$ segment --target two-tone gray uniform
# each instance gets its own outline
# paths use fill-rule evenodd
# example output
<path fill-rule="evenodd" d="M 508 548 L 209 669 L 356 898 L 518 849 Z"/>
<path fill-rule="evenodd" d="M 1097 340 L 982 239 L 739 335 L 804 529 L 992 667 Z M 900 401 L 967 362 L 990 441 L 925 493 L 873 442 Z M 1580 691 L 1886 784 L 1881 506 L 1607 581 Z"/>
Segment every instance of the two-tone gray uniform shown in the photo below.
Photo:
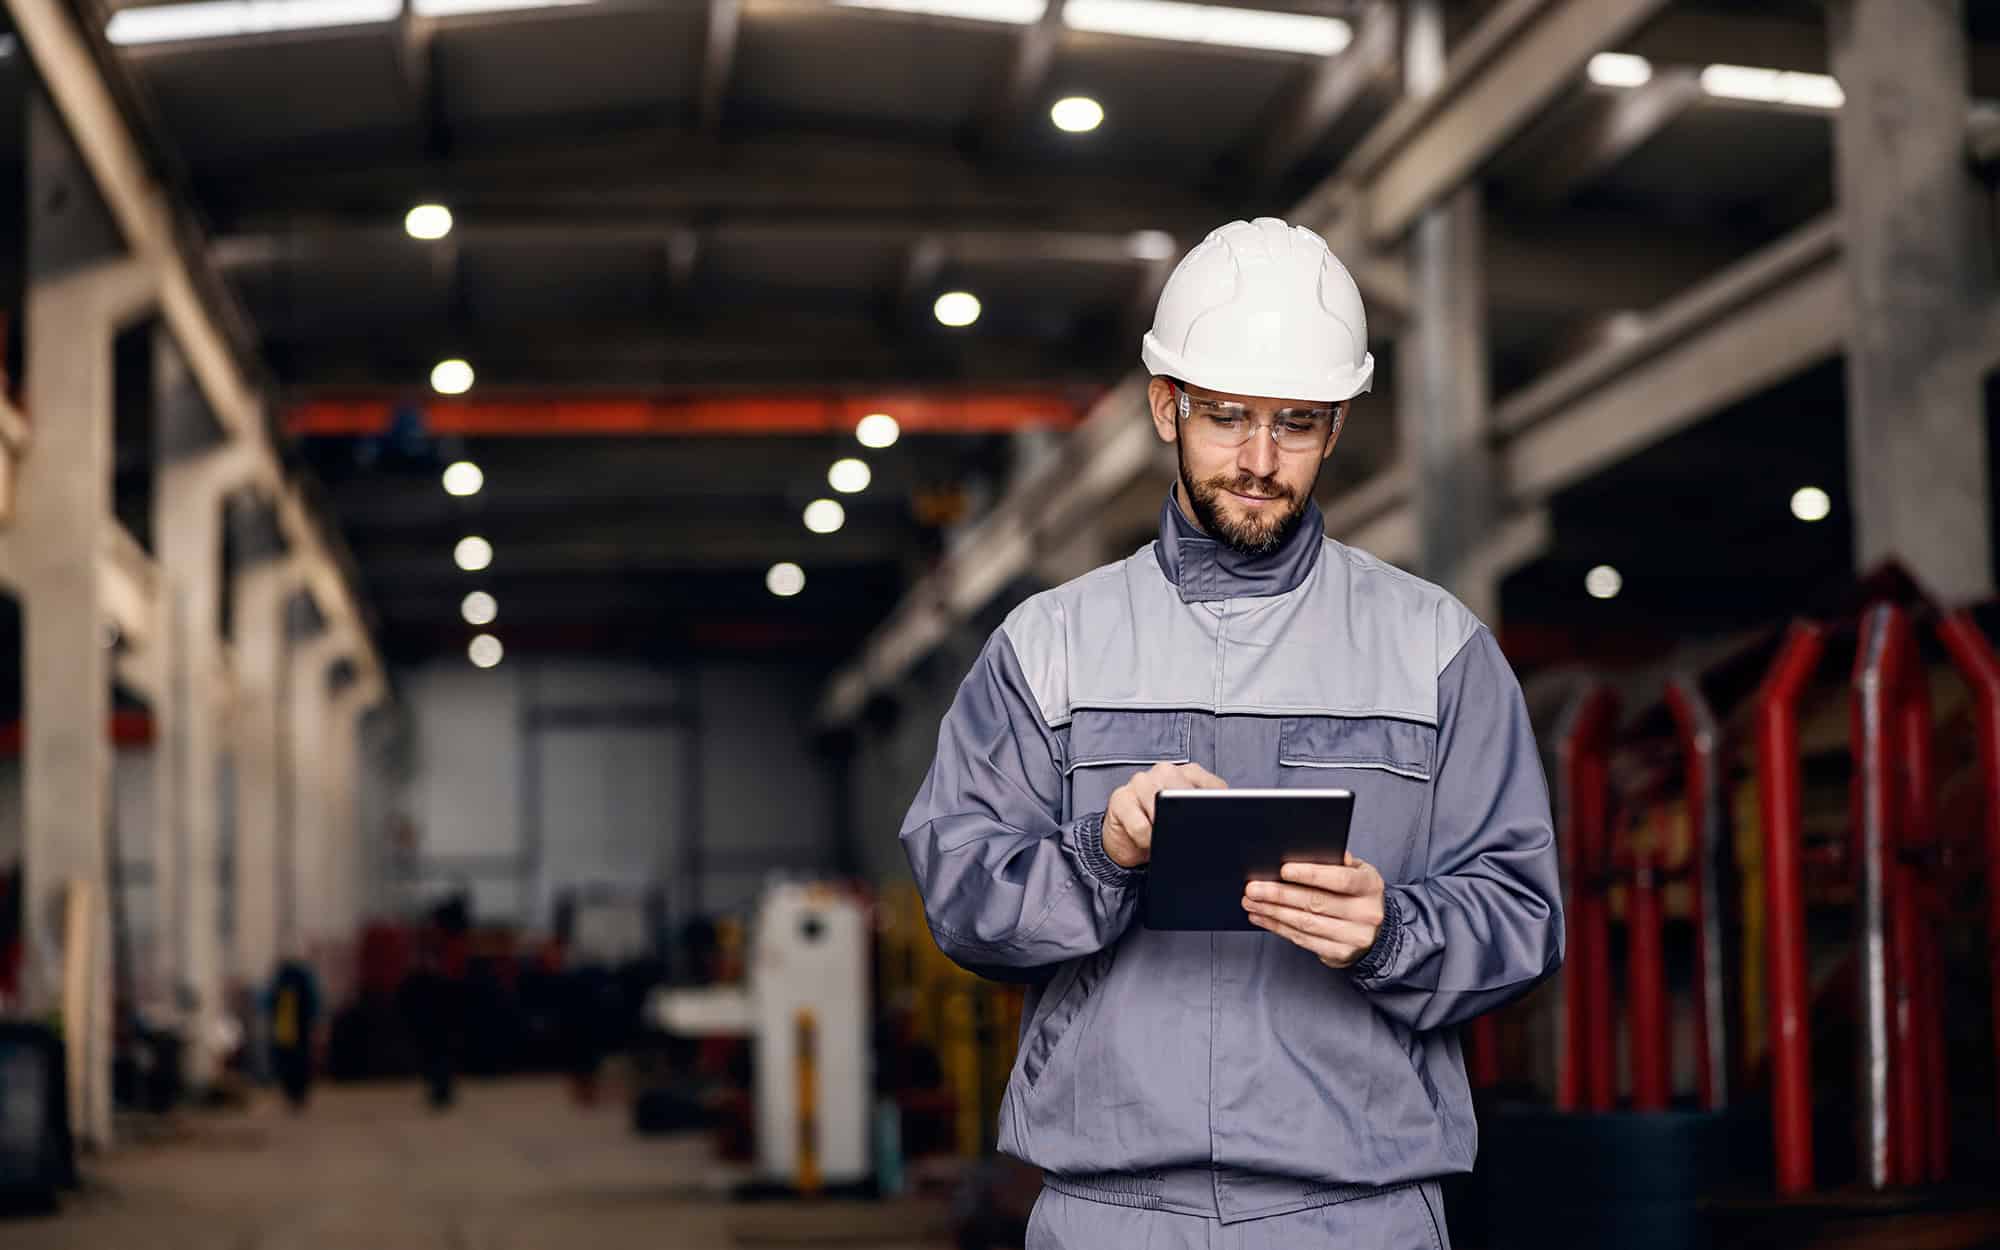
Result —
<path fill-rule="evenodd" d="M 1251 559 L 1200 534 L 1169 499 L 1155 544 L 1022 604 L 992 636 L 942 722 L 936 759 L 900 833 L 938 943 L 956 962 L 988 976 L 1030 982 L 1016 1062 L 1002 1104 L 999 1149 L 1045 1170 L 1027 1247 L 1436 1247 L 1446 1239 L 1434 1179 L 1472 1167 L 1477 1134 L 1455 1026 L 1524 992 L 1561 964 L 1563 932 L 1548 793 L 1519 686 L 1489 631 L 1445 591 L 1325 537 L 1316 507 L 1279 552 Z M 1385 878 L 1385 917 L 1374 947 L 1352 968 L 1337 971 L 1275 934 L 1154 932 L 1133 923 L 1146 872 L 1114 864 L 1100 842 L 1107 797 L 1134 773 L 1161 761 L 1200 763 L 1236 787 L 1344 787 L 1357 795 L 1351 849 Z"/>

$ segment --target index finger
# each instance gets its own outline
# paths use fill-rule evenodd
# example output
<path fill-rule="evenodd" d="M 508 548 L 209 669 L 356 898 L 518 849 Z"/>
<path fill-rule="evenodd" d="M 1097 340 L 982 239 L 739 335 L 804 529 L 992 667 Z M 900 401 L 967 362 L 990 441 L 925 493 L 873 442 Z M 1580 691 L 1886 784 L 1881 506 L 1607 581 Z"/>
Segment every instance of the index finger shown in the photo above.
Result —
<path fill-rule="evenodd" d="M 1183 780 L 1192 788 L 1207 789 L 1229 789 L 1226 781 L 1196 763 L 1188 763 L 1177 766 Z"/>
<path fill-rule="evenodd" d="M 1334 893 L 1356 895 L 1369 892 L 1372 868 L 1363 861 L 1353 860 L 1351 865 L 1318 864 L 1300 861 L 1290 861 L 1281 865 L 1281 877 L 1284 881 L 1313 886 Z"/>

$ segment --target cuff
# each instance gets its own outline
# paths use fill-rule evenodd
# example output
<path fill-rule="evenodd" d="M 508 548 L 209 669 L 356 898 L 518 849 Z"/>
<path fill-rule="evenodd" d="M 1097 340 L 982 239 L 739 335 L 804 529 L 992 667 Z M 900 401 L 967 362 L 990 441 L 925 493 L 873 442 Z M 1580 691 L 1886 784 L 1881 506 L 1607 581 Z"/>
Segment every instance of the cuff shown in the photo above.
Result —
<path fill-rule="evenodd" d="M 1100 884 L 1115 888 L 1128 888 L 1145 878 L 1144 868 L 1128 869 L 1114 862 L 1103 849 L 1102 838 L 1103 812 L 1097 812 L 1078 819 L 1073 826 L 1073 837 L 1080 861 L 1085 871 Z"/>
<path fill-rule="evenodd" d="M 1348 969 L 1353 980 L 1364 982 L 1374 981 L 1383 976 L 1394 965 L 1403 937 L 1403 924 L 1397 890 L 1392 887 L 1385 890 L 1383 899 L 1384 915 L 1374 943 L 1365 955 Z"/>

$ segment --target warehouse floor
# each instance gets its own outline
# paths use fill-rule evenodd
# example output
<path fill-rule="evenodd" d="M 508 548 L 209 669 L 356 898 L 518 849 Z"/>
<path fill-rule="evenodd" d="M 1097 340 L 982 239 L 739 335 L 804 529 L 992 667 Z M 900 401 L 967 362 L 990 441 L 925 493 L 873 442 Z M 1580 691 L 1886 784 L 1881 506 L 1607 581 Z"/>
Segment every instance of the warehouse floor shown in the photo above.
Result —
<path fill-rule="evenodd" d="M 86 1161 L 84 1186 L 54 1216 L 0 1220 L 0 1245 L 16 1250 L 376 1250 L 528 1250 L 573 1246 L 588 1250 L 707 1250 L 725 1247 L 840 1247 L 852 1250 L 940 1250 L 949 1245 L 944 1202 L 911 1199 L 888 1203 L 728 1203 L 716 1196 L 717 1172 L 704 1137 L 642 1138 L 630 1132 L 627 1105 L 615 1097 L 587 1110 L 570 1101 L 561 1082 L 535 1081 L 463 1084 L 458 1107 L 441 1116 L 423 1109 L 416 1085 L 321 1088 L 308 1112 L 295 1118 L 267 1098 L 246 1111 L 182 1115 L 150 1141 L 124 1145 L 104 1158 Z"/>

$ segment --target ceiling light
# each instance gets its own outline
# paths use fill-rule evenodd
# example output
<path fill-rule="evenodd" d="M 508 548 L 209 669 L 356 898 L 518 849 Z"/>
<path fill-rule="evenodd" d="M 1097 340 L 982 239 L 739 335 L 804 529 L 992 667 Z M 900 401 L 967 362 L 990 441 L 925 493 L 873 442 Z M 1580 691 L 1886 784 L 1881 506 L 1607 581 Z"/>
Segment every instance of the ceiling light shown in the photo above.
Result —
<path fill-rule="evenodd" d="M 846 494 L 853 494 L 865 490 L 873 479 L 868 464 L 858 459 L 844 458 L 831 465 L 828 474 L 828 483 L 834 490 Z"/>
<path fill-rule="evenodd" d="M 837 6 L 907 13 L 1018 25 L 1033 24 L 1041 19 L 1046 8 L 1046 0 L 834 0 Z"/>
<path fill-rule="evenodd" d="M 817 499 L 807 506 L 804 513 L 804 522 L 807 528 L 816 534 L 828 534 L 839 530 L 844 523 L 845 516 L 843 507 L 836 501 L 829 499 Z"/>
<path fill-rule="evenodd" d="M 469 536 L 460 540 L 454 550 L 454 558 L 459 568 L 469 572 L 479 572 L 490 566 L 493 556 L 492 546 L 485 538 L 476 536 Z"/>
<path fill-rule="evenodd" d="M 393 22 L 400 12 L 401 0 L 205 0 L 197 3 L 152 5 L 124 8 L 111 15 L 104 34 L 110 43 L 123 46 L 220 38 L 274 32 Z"/>
<path fill-rule="evenodd" d="M 1146 261 L 1161 261 L 1172 259 L 1179 249 L 1174 237 L 1165 231 L 1155 230 L 1144 230 L 1133 233 L 1127 245 L 1133 258 Z"/>
<path fill-rule="evenodd" d="M 483 669 L 493 668 L 500 663 L 504 653 L 500 639 L 490 634 L 480 634 L 472 639 L 468 648 L 468 656 L 474 665 Z"/>
<path fill-rule="evenodd" d="M 766 580 L 767 589 L 774 595 L 780 597 L 791 597 L 801 593 L 805 583 L 805 576 L 799 565 L 789 562 L 782 562 L 772 565 L 767 573 Z"/>
<path fill-rule="evenodd" d="M 978 320 L 981 312 L 981 302 L 972 294 L 962 291 L 952 291 L 939 296 L 934 305 L 934 313 L 938 321 L 947 327 L 960 328 L 969 326 Z"/>
<path fill-rule="evenodd" d="M 466 623 L 476 626 L 485 626 L 497 618 L 497 601 L 490 593 L 483 591 L 474 591 L 464 597 L 461 607 L 462 616 Z"/>
<path fill-rule="evenodd" d="M 884 413 L 874 413 L 863 417 L 856 427 L 856 435 L 859 442 L 872 449 L 884 449 L 895 444 L 900 434 L 899 423 L 891 416 Z"/>
<path fill-rule="evenodd" d="M 1587 71 L 1590 81 L 1602 87 L 1635 88 L 1646 84 L 1652 78 L 1652 65 L 1646 58 L 1635 55 L 1603 51 L 1593 56 L 1588 64 Z"/>
<path fill-rule="evenodd" d="M 1099 127 L 1105 118 L 1102 106 L 1093 98 L 1077 96 L 1058 100 L 1051 108 L 1051 119 L 1058 129 L 1071 133 L 1082 133 L 1092 131 Z"/>
<path fill-rule="evenodd" d="M 453 225 L 453 216 L 447 207 L 436 204 L 426 204 L 413 207 L 405 217 L 406 231 L 412 238 L 425 241 L 432 241 L 444 238 L 451 232 Z"/>
<path fill-rule="evenodd" d="M 458 461 L 449 466 L 444 472 L 442 480 L 444 489 L 451 495 L 457 497 L 468 497 L 477 494 L 483 488 L 484 478 L 482 470 L 475 464 L 469 461 Z"/>
<path fill-rule="evenodd" d="M 471 390 L 475 375 L 470 365 L 462 360 L 452 359 L 440 362 L 432 371 L 431 384 L 437 392 L 444 395 L 459 395 Z"/>
<path fill-rule="evenodd" d="M 1353 37 L 1349 23 L 1333 17 L 1228 7 L 1171 0 L 1068 0 L 1062 11 L 1062 22 L 1071 29 L 1088 32 L 1328 56 L 1344 51 Z"/>
<path fill-rule="evenodd" d="M 1825 519 L 1831 512 L 1830 496 L 1823 489 L 1807 486 L 1799 489 L 1792 495 L 1790 503 L 1792 514 L 1801 521 L 1816 522 Z"/>
<path fill-rule="evenodd" d="M 1705 92 L 1716 97 L 1826 109 L 1838 109 L 1844 102 L 1844 94 L 1836 80 L 1826 75 L 1713 63 L 1702 71 L 1699 82 Z"/>
<path fill-rule="evenodd" d="M 1608 565 L 1600 565 L 1591 569 L 1586 576 L 1585 581 L 1586 590 L 1592 597 L 1603 600 L 1611 599 L 1618 595 L 1622 588 L 1623 580 L 1621 574 L 1614 568 Z"/>

